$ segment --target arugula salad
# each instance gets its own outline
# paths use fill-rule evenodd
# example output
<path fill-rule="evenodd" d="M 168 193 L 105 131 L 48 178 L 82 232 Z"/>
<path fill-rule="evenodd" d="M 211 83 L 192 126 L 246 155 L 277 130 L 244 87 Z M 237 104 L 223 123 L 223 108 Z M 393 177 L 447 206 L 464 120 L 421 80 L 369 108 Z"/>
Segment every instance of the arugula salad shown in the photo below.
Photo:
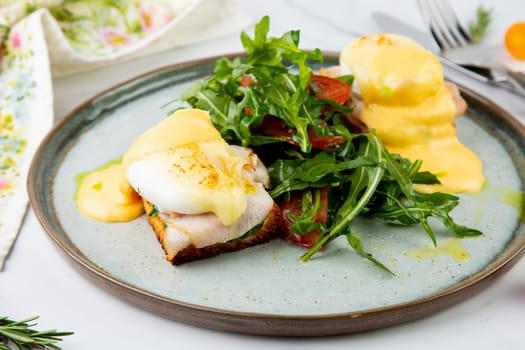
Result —
<path fill-rule="evenodd" d="M 435 184 L 440 182 L 432 173 L 419 171 L 422 161 L 412 162 L 388 151 L 374 132 L 361 125 L 352 117 L 351 74 L 333 78 L 314 73 L 312 64 L 322 65 L 324 59 L 320 50 L 306 51 L 299 48 L 300 32 L 295 30 L 284 33 L 281 37 L 268 37 L 270 19 L 264 16 L 256 26 L 253 38 L 243 31 L 241 40 L 247 55 L 233 59 L 221 58 L 215 62 L 214 74 L 186 89 L 181 99 L 193 107 L 209 111 L 214 125 L 228 143 L 252 148 L 269 168 L 272 186 L 271 195 L 280 206 L 283 216 L 284 236 L 307 249 L 300 259 L 305 262 L 339 236 L 344 236 L 355 252 L 385 270 L 391 272 L 385 265 L 368 252 L 352 228 L 352 222 L 358 216 L 374 217 L 400 225 L 420 225 L 436 246 L 436 237 L 429 223 L 429 218 L 437 218 L 455 237 L 478 236 L 482 232 L 455 223 L 450 214 L 459 201 L 459 197 L 443 193 L 420 194 L 413 189 L 413 184 Z"/>

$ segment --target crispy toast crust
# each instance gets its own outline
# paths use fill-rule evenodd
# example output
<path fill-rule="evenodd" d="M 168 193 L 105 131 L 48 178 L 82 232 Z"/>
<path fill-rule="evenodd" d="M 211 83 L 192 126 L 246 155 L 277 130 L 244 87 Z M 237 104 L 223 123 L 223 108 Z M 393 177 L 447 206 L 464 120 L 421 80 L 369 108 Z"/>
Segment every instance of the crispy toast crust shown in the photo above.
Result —
<path fill-rule="evenodd" d="M 167 260 L 171 262 L 175 265 L 179 265 L 184 263 L 216 256 L 223 253 L 237 251 L 242 249 L 260 244 L 266 243 L 276 238 L 280 237 L 282 224 L 280 207 L 275 203 L 258 232 L 254 233 L 243 239 L 238 239 L 222 243 L 218 243 L 208 246 L 200 248 L 190 246 L 180 251 L 172 258 L 167 257 Z M 147 219 L 156 235 L 161 245 L 165 234 L 165 224 L 162 218 L 158 215 L 150 215 L 155 209 L 151 203 L 144 199 L 143 200 L 144 207 Z"/>

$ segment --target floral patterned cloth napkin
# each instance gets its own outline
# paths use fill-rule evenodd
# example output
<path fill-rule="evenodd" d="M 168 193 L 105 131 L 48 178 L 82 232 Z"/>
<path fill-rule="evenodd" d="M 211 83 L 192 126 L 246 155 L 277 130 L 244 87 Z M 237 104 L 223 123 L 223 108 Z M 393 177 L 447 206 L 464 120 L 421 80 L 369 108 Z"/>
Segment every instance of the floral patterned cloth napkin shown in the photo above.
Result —
<path fill-rule="evenodd" d="M 53 101 L 52 78 L 136 57 L 238 31 L 251 23 L 250 18 L 238 8 L 233 0 L 0 0 L 0 238 L 0 270 L 15 240 L 26 212 L 28 200 L 25 184 L 30 162 L 40 142 L 53 124 Z"/>

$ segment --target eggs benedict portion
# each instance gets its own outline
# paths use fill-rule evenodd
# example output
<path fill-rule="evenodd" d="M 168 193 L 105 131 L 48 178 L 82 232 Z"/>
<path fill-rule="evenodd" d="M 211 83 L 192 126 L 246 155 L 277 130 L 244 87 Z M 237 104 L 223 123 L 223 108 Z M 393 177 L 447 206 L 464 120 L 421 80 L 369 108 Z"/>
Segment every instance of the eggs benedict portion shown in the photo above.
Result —
<path fill-rule="evenodd" d="M 269 185 L 269 176 L 265 167 L 251 150 L 236 146 L 229 146 L 214 127 L 207 112 L 196 109 L 183 109 L 177 111 L 138 137 L 131 145 L 120 163 L 97 171 L 86 177 L 80 186 L 77 196 L 78 207 L 89 216 L 102 221 L 127 221 L 141 215 L 144 211 L 166 253 L 167 260 L 177 264 L 243 248 L 250 245 L 262 243 L 278 236 L 280 231 L 276 223 L 280 221 L 279 210 L 265 188 Z M 140 211 L 127 211 L 127 206 L 138 201 L 141 207 Z M 102 205 L 115 208 L 85 210 L 86 202 L 88 207 Z M 130 215 L 108 216 L 106 210 L 113 212 L 126 212 Z"/>
<path fill-rule="evenodd" d="M 412 40 L 403 36 L 386 34 L 375 34 L 361 37 L 344 48 L 340 56 L 341 65 L 349 69 L 354 76 L 362 97 L 363 105 L 359 112 L 359 119 L 376 132 L 390 152 L 398 154 L 412 161 L 422 160 L 422 170 L 436 174 L 441 183 L 437 185 L 416 185 L 416 190 L 423 192 L 472 193 L 480 191 L 485 181 L 482 164 L 479 158 L 457 139 L 454 121 L 455 117 L 463 113 L 466 106 L 460 97 L 455 85 L 444 82 L 442 67 L 437 57 Z"/>

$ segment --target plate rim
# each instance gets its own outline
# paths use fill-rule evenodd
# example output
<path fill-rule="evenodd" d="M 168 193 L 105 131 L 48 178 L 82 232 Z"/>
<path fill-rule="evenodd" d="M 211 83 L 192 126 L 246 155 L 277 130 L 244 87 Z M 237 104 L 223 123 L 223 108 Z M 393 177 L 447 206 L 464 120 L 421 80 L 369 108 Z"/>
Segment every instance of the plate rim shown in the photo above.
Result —
<path fill-rule="evenodd" d="M 38 205 L 37 190 L 34 178 L 40 164 L 40 160 L 48 144 L 73 117 L 97 99 L 114 90 L 140 79 L 162 73 L 186 69 L 211 63 L 222 57 L 232 58 L 246 55 L 243 51 L 212 56 L 189 60 L 156 68 L 137 75 L 104 89 L 77 105 L 56 123 L 40 144 L 31 162 L 26 183 L 31 206 L 41 226 L 69 263 L 86 278 L 111 294 L 133 305 L 167 318 L 195 326 L 217 330 L 260 335 L 287 336 L 321 336 L 362 332 L 410 322 L 446 309 L 479 292 L 487 285 L 512 267 L 525 252 L 525 237 L 513 243 L 512 247 L 504 249 L 504 255 L 497 257 L 475 274 L 436 292 L 404 302 L 356 311 L 326 314 L 302 315 L 271 314 L 229 310 L 189 303 L 166 297 L 133 285 L 106 271 L 85 256 L 79 248 L 62 240 L 47 220 L 43 208 Z M 465 86 L 456 83 L 462 95 L 475 100 L 485 108 L 494 113 L 521 136 L 525 137 L 525 125 L 501 106 Z M 336 60 L 340 53 L 328 50 L 322 51 L 325 59 Z"/>

